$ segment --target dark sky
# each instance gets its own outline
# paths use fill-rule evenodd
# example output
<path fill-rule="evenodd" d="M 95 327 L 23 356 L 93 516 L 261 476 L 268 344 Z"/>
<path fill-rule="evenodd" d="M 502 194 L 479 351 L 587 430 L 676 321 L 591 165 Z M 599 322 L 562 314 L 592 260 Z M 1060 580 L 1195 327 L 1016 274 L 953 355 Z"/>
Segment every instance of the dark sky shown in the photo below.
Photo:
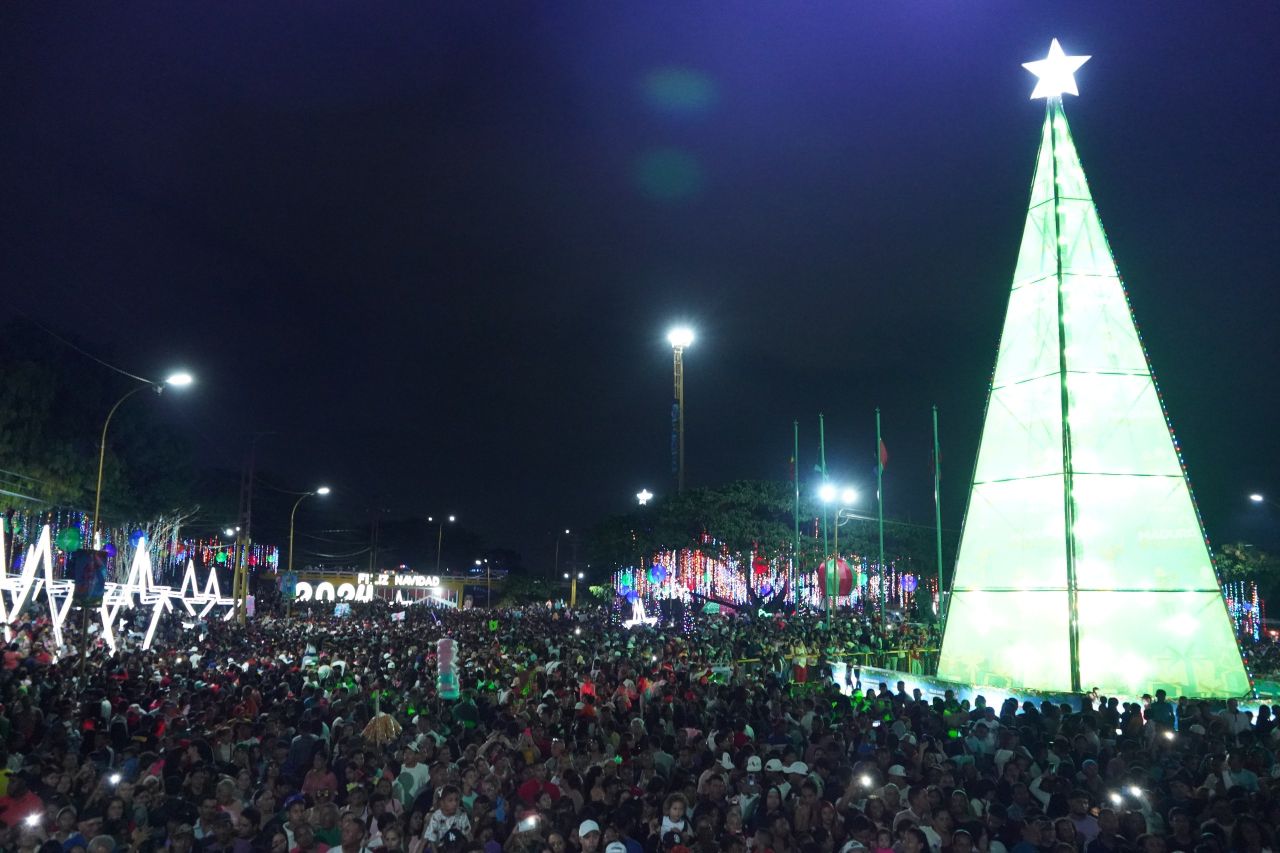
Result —
<path fill-rule="evenodd" d="M 689 483 L 786 476 L 793 419 L 800 419 L 802 469 L 815 461 L 817 412 L 826 412 L 830 470 L 871 489 L 875 405 L 883 409 L 889 515 L 930 518 L 929 406 L 941 408 L 946 524 L 958 527 L 1019 240 L 1043 110 L 1020 63 L 1042 57 L 1056 35 L 1068 53 L 1092 54 L 1066 110 L 1214 540 L 1280 538 L 1280 511 L 1246 504 L 1248 491 L 1279 493 L 1276 255 L 1280 222 L 1280 8 L 1271 2 L 551 3 L 253 2 L 78 4 L 15 2 L 0 6 L 0 243 L 5 302 L 67 333 L 93 332 L 131 370 L 156 374 L 181 361 L 201 384 L 161 407 L 185 426 L 211 464 L 237 465 L 252 430 L 273 430 L 262 463 L 297 486 L 331 482 L 330 514 L 360 516 L 371 506 L 460 515 L 493 543 L 520 546 L 532 564 L 549 558 L 553 531 L 628 508 L 637 489 L 669 490 L 670 322 L 684 318 L 699 334 L 687 357 Z"/>

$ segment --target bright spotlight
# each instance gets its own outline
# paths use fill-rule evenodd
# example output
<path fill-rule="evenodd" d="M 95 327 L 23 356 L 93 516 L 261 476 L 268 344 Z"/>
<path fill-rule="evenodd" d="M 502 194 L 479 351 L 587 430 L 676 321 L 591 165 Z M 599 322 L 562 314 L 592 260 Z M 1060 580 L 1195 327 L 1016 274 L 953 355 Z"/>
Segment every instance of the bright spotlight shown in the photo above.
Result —
<path fill-rule="evenodd" d="M 175 387 L 183 387 L 190 386 L 194 381 L 191 374 L 184 372 L 175 372 L 165 379 L 165 384 Z"/>
<path fill-rule="evenodd" d="M 858 498 L 858 494 L 856 490 L 851 488 L 846 488 L 841 493 L 841 503 L 847 506 L 854 504 Z"/>
<path fill-rule="evenodd" d="M 330 487 L 322 486 L 317 489 L 315 493 L 322 496 L 330 494 L 331 490 Z"/>
<path fill-rule="evenodd" d="M 676 327 L 669 331 L 667 338 L 673 348 L 681 349 L 690 346 L 694 339 L 694 334 L 691 328 L 685 327 Z"/>
<path fill-rule="evenodd" d="M 829 503 L 834 502 L 838 494 L 837 488 L 834 484 L 824 483 L 819 489 L 818 493 L 821 500 L 825 503 Z"/>

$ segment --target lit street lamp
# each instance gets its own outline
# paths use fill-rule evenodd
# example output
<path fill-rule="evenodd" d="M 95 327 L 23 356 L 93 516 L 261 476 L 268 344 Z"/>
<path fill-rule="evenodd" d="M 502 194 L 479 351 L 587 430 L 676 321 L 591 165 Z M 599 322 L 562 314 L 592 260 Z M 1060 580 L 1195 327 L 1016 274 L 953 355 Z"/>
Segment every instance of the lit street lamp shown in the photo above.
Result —
<path fill-rule="evenodd" d="M 492 600 L 491 570 L 492 564 L 490 559 L 486 558 L 483 561 L 479 559 L 475 560 L 475 565 L 478 567 L 484 564 L 486 579 L 486 608 L 491 608 Z"/>
<path fill-rule="evenodd" d="M 442 548 L 443 528 L 446 519 L 448 523 L 456 523 L 456 515 L 450 515 L 445 519 L 441 519 L 438 523 L 437 557 L 435 567 L 435 573 L 438 577 L 440 573 Z M 428 523 L 435 522 L 434 517 L 428 517 Z"/>
<path fill-rule="evenodd" d="M 858 492 L 849 486 L 842 489 L 830 483 L 824 483 L 819 490 L 819 496 L 824 504 L 837 503 L 834 524 L 834 539 L 833 543 L 834 559 L 828 559 L 824 564 L 826 580 L 827 623 L 831 623 L 832 602 L 838 589 L 838 582 L 835 569 L 840 558 L 838 545 L 839 529 L 842 522 L 857 517 L 850 508 L 858 499 Z M 883 578 L 883 567 L 881 573 Z"/>
<path fill-rule="evenodd" d="M 111 408 L 104 423 L 100 443 L 100 453 L 93 518 L 92 530 L 96 547 L 99 533 L 99 515 L 105 457 L 106 440 L 108 428 L 113 416 L 122 403 L 138 392 L 149 388 L 161 395 L 166 387 L 188 387 L 194 382 L 192 375 L 185 372 L 177 372 L 172 374 L 161 383 L 146 382 L 122 396 Z"/>
<path fill-rule="evenodd" d="M 561 535 L 570 535 L 570 530 L 566 528 L 563 532 L 557 534 L 555 542 L 555 553 L 553 565 L 553 573 L 558 570 Z"/>
<path fill-rule="evenodd" d="M 682 494 L 685 484 L 685 456 L 684 433 L 685 410 L 683 372 L 683 350 L 693 343 L 694 333 L 689 327 L 674 327 L 668 334 L 668 340 L 673 350 L 673 379 L 676 414 L 677 457 L 676 462 L 677 492 Z"/>
<path fill-rule="evenodd" d="M 1274 507 L 1280 507 L 1280 505 L 1275 501 L 1268 498 L 1264 495 L 1260 493 L 1253 493 L 1248 496 L 1251 502 L 1259 504 L 1265 503 Z"/>
<path fill-rule="evenodd" d="M 289 540 L 288 571 L 292 572 L 293 568 L 295 523 L 296 512 L 301 502 L 307 498 L 314 495 L 324 496 L 330 494 L 331 490 L 328 486 L 322 486 L 312 491 L 305 492 L 300 495 L 292 508 L 290 517 Z"/>
<path fill-rule="evenodd" d="M 569 605 L 571 609 L 576 607 L 576 591 L 578 581 L 585 577 L 584 573 L 580 571 L 575 573 L 564 573 L 563 578 L 571 581 L 570 592 L 570 603 Z"/>

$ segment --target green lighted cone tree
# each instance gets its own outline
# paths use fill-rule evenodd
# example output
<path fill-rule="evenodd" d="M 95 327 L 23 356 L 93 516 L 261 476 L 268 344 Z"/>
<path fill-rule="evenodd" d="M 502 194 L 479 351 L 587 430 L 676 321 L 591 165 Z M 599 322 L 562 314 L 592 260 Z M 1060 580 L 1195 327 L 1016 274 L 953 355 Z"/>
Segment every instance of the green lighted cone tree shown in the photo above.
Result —
<path fill-rule="evenodd" d="M 1065 57 L 1055 39 L 1048 60 L 1027 65 L 1042 78 L 1034 96 L 1049 98 L 1027 218 L 987 405 L 981 441 L 961 539 L 938 671 L 939 678 L 970 684 L 1069 692 L 1099 688 L 1106 694 L 1137 695 L 1163 688 L 1175 695 L 1242 696 L 1250 687 L 1185 473 L 1063 111 L 1061 93 L 1077 94 L 1071 74 L 1087 57 Z"/>

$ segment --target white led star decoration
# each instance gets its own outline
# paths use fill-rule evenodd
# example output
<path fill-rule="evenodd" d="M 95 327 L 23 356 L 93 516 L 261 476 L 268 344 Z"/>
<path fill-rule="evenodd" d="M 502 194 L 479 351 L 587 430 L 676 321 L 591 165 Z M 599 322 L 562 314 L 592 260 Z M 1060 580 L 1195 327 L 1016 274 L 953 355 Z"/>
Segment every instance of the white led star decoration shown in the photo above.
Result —
<path fill-rule="evenodd" d="M 142 645 L 143 650 L 151 647 L 161 615 L 172 610 L 174 601 L 181 603 L 190 615 L 203 619 L 219 606 L 227 607 L 222 619 L 230 619 L 235 611 L 236 600 L 222 594 L 215 570 L 211 567 L 202 592 L 198 585 L 193 561 L 189 558 L 180 590 L 153 584 L 150 554 L 145 541 L 140 541 L 136 546 L 125 583 L 106 582 L 98 611 L 102 639 L 114 654 L 118 643 L 114 630 L 122 611 L 136 608 L 151 608 L 151 616 Z M 6 642 L 12 640 L 12 627 L 29 601 L 38 599 L 42 591 L 47 591 L 50 623 L 56 647 L 65 649 L 63 629 L 73 602 L 74 580 L 55 578 L 51 530 L 46 524 L 35 544 L 30 545 L 20 573 L 0 575 L 0 622 Z M 0 566 L 8 566 L 4 537 L 0 537 Z"/>
<path fill-rule="evenodd" d="M 1023 63 L 1023 67 L 1030 71 L 1038 77 L 1037 84 L 1030 99 L 1059 97 L 1063 94 L 1079 95 L 1073 73 L 1092 57 L 1090 56 L 1069 56 L 1065 54 L 1056 38 L 1052 40 L 1048 55 L 1045 59 L 1031 62 Z"/>

